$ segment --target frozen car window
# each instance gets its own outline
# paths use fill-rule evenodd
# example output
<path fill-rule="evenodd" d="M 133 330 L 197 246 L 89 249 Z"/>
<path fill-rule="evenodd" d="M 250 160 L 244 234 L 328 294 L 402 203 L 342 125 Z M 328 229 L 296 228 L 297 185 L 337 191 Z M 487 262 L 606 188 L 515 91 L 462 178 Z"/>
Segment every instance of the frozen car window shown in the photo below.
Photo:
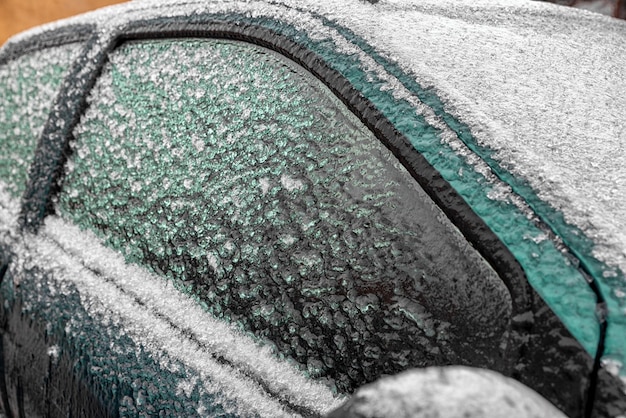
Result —
<path fill-rule="evenodd" d="M 231 41 L 189 39 L 127 42 L 112 53 L 88 100 L 89 106 L 77 128 L 58 209 L 63 217 L 96 232 L 107 245 L 122 252 L 129 262 L 137 263 L 165 277 L 216 316 L 232 322 L 274 347 L 278 354 L 295 360 L 310 376 L 325 379 L 340 391 L 348 391 L 384 373 L 433 364 L 466 363 L 499 369 L 511 309 L 510 294 L 490 267 L 478 256 L 386 148 L 316 78 L 275 53 L 253 45 Z"/>
<path fill-rule="evenodd" d="M 70 64 L 78 52 L 80 45 L 76 43 L 42 50 L 27 54 L 0 66 L 0 180 L 11 194 L 17 198 L 24 192 L 29 167 L 31 163 L 37 143 L 58 88 Z"/>

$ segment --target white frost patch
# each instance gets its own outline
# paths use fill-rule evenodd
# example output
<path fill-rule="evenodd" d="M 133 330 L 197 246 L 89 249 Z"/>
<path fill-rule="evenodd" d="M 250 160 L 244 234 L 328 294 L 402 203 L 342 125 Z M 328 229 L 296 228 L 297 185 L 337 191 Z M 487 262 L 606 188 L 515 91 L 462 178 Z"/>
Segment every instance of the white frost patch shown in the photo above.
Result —
<path fill-rule="evenodd" d="M 605 356 L 601 361 L 602 366 L 606 371 L 620 380 L 621 384 L 621 391 L 626 395 L 626 376 L 619 373 L 623 373 L 624 366 L 622 362 L 616 359 L 607 357 Z M 620 418 L 620 416 L 616 417 Z"/>
<path fill-rule="evenodd" d="M 294 179 L 284 174 L 282 175 L 281 176 L 281 185 L 286 189 L 289 191 L 297 190 L 301 190 L 305 187 L 301 180 L 297 179 Z"/>
<path fill-rule="evenodd" d="M 602 361 L 602 365 L 605 370 L 614 376 L 619 376 L 621 370 L 623 366 L 621 362 L 615 359 L 603 358 Z"/>
<path fill-rule="evenodd" d="M 11 226 L 17 226 L 17 221 L 20 209 L 20 203 L 19 199 L 12 196 L 5 187 L 2 181 L 0 181 L 0 228 L 7 228 Z"/>
<path fill-rule="evenodd" d="M 142 183 L 138 181 L 135 181 L 131 183 L 131 191 L 135 193 L 137 193 L 141 191 L 142 189 Z M 70 195 L 70 197 L 77 197 L 78 192 L 75 190 L 71 190 Z"/>
<path fill-rule="evenodd" d="M 539 233 L 536 235 L 525 235 L 524 234 L 523 239 L 532 241 L 536 244 L 539 244 L 544 241 L 550 238 L 549 237 L 546 233 Z"/>
<path fill-rule="evenodd" d="M 50 346 L 47 351 L 47 355 L 51 358 L 53 362 L 56 362 L 57 361 L 60 354 L 60 350 L 59 346 L 56 345 Z"/>
<path fill-rule="evenodd" d="M 264 177 L 259 179 L 259 185 L 261 189 L 262 195 L 266 195 L 269 190 L 270 186 L 269 179 Z"/>
<path fill-rule="evenodd" d="M 286 245 L 289 246 L 296 242 L 297 240 L 296 238 L 290 235 L 284 235 L 280 237 L 281 242 Z"/>
<path fill-rule="evenodd" d="M 214 270 L 212 271 L 217 272 L 218 268 L 218 260 L 216 256 L 214 254 L 210 253 L 208 254 L 207 255 L 207 260 L 209 264 L 209 266 Z"/>
<path fill-rule="evenodd" d="M 51 266 L 54 278 L 62 284 L 71 283 L 79 290 L 84 307 L 97 318 L 101 313 L 110 321 L 118 322 L 136 342 L 152 352 L 157 360 L 163 352 L 198 372 L 202 390 L 236 401 L 236 413 L 243 415 L 257 414 L 270 417 L 289 416 L 290 412 L 286 411 L 279 400 L 285 400 L 323 414 L 339 405 L 342 400 L 334 396 L 329 388 L 305 378 L 300 372 L 286 362 L 277 360 L 268 347 L 260 346 L 231 325 L 216 319 L 205 311 L 191 298 L 179 292 L 163 279 L 138 266 L 126 264 L 122 256 L 114 251 L 104 247 L 94 235 L 51 215 L 38 236 L 30 236 L 34 244 L 28 250 L 38 265 Z M 189 331 L 196 337 L 194 341 L 185 334 L 177 332 L 170 324 Z M 232 367 L 214 360 L 207 350 L 229 361 Z M 248 375 L 260 379 L 275 396 L 270 395 Z M 82 265 L 103 273 L 107 280 L 93 274 Z M 184 385 L 179 388 L 184 391 L 188 389 Z M 71 332 L 71 323 L 66 331 Z"/>
<path fill-rule="evenodd" d="M 199 153 L 205 150 L 205 145 L 204 140 L 200 138 L 195 134 L 191 137 L 192 144 L 196 150 Z"/>
<path fill-rule="evenodd" d="M 187 379 L 188 380 L 181 379 L 177 387 L 177 396 L 184 396 L 188 398 L 192 395 L 194 389 L 197 385 L 197 378 L 193 377 L 195 378 Z"/>

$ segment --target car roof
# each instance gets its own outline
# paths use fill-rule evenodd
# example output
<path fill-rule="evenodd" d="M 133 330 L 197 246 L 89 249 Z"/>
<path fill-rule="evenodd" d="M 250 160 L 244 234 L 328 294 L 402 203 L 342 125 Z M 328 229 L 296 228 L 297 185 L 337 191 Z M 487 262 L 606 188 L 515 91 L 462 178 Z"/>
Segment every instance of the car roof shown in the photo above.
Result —
<path fill-rule="evenodd" d="M 511 202 L 521 207 L 529 217 L 539 216 L 554 234 L 552 238 L 569 248 L 585 273 L 594 278 L 607 300 L 613 321 L 624 325 L 626 250 L 626 126 L 623 121 L 626 111 L 626 53 L 623 47 L 626 36 L 626 22 L 585 11 L 524 0 L 486 0 L 472 1 L 444 0 L 367 2 L 354 0 L 337 3 L 331 0 L 313 1 L 164 1 L 138 0 L 40 27 L 12 38 L 4 47 L 5 53 L 25 40 L 68 26 L 93 26 L 103 39 L 135 21 L 168 16 L 192 16 L 207 13 L 246 13 L 251 17 L 292 15 L 292 22 L 313 36 L 334 37 L 333 29 L 362 47 L 373 60 L 363 62 L 390 70 L 398 69 L 406 84 L 416 83 L 431 100 L 431 123 L 448 125 L 447 139 L 458 152 L 467 155 L 476 170 L 489 171 L 499 182 L 490 195 L 491 199 Z M 324 32 L 310 24 L 309 19 L 320 19 L 326 22 Z M 614 347 L 616 363 L 626 358 L 626 354 Z M 411 92 L 398 88 L 397 95 L 409 97 Z M 616 336 L 613 344 L 616 348 L 624 338 Z M 521 237 L 542 240 L 543 236 Z"/>

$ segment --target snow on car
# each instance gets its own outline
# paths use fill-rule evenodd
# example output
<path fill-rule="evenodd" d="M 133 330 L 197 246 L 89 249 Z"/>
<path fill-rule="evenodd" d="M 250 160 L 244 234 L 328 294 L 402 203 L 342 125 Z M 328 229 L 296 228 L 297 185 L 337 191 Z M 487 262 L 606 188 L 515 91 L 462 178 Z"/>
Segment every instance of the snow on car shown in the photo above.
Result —
<path fill-rule="evenodd" d="M 571 417 L 616 416 L 626 409 L 624 386 L 626 351 L 626 238 L 624 89 L 626 21 L 529 1 L 309 2 L 282 1 L 134 1 L 44 26 L 13 37 L 0 51 L 0 240 L 3 310 L 1 397 L 5 413 L 20 415 L 324 416 L 358 388 L 383 376 L 418 367 L 457 365 L 489 369 L 524 383 Z"/>

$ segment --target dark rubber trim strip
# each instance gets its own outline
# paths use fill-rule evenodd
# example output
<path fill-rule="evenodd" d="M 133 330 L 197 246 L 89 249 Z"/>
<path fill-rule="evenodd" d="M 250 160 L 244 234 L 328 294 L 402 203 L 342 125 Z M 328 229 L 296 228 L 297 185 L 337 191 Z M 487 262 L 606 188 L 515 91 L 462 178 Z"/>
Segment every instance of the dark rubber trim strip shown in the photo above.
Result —
<path fill-rule="evenodd" d="M 0 265 L 0 284 L 2 284 L 3 280 L 8 268 L 8 261 L 6 261 L 3 259 L 2 258 Z M 2 257 L 2 254 L 0 254 L 0 257 Z"/>
<path fill-rule="evenodd" d="M 600 323 L 600 332 L 597 350 L 593 363 L 592 371 L 589 378 L 589 384 L 586 392 L 584 418 L 591 418 L 594 414 L 594 408 L 600 379 L 599 375 L 602 364 L 602 360 L 605 349 L 605 346 L 608 323 L 606 319 L 606 304 L 603 296 L 598 287 L 597 282 L 591 280 L 590 285 L 592 289 L 596 294 L 598 303 L 597 304 L 597 313 Z"/>
<path fill-rule="evenodd" d="M 9 400 L 7 383 L 6 382 L 6 368 L 5 364 L 4 343 L 4 331 L 0 334 L 0 393 L 2 404 L 3 411 L 6 415 L 11 416 L 11 410 Z"/>
<path fill-rule="evenodd" d="M 45 216 L 53 211 L 51 198 L 59 192 L 60 182 L 69 151 L 69 143 L 72 137 L 72 132 L 86 106 L 87 95 L 93 86 L 112 46 L 101 48 L 98 37 L 94 34 L 86 43 L 78 59 L 73 63 L 68 74 L 62 84 L 58 95 L 43 129 L 29 173 L 29 181 L 22 199 L 22 205 L 19 220 L 19 226 L 35 233 L 42 223 Z"/>

